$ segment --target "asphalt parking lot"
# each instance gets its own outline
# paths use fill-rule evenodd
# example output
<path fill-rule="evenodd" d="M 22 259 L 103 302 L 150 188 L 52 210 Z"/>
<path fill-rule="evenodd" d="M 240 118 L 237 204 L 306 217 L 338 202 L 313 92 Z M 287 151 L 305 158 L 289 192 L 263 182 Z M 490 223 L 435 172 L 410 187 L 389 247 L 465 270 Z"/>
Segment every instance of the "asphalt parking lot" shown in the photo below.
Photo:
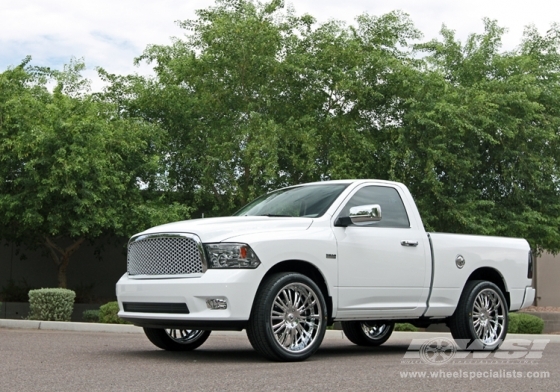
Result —
<path fill-rule="evenodd" d="M 72 331 L 56 329 L 18 328 L 0 323 L 0 391 L 268 391 L 296 390 L 300 391 L 383 390 L 448 391 L 453 388 L 500 391 L 525 390 L 560 390 L 560 335 L 511 335 L 504 344 L 508 350 L 479 354 L 455 352 L 451 361 L 444 362 L 449 356 L 432 356 L 432 363 L 421 356 L 423 341 L 444 342 L 451 337 L 444 333 L 395 333 L 385 345 L 374 349 L 358 347 L 349 342 L 340 331 L 329 331 L 319 351 L 307 361 L 299 363 L 277 363 L 264 360 L 254 352 L 243 332 L 215 332 L 202 347 L 190 353 L 170 353 L 155 348 L 135 326 L 111 326 L 111 332 L 80 330 L 77 323 L 66 323 Z"/>

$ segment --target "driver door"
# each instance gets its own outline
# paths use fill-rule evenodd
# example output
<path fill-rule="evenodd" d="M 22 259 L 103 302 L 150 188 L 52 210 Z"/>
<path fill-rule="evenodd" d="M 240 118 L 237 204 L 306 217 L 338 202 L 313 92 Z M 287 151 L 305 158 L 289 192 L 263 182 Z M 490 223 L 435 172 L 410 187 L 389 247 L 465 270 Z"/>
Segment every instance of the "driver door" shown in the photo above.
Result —
<path fill-rule="evenodd" d="M 425 231 L 412 228 L 398 188 L 382 185 L 366 185 L 356 190 L 336 217 L 348 217 L 350 208 L 358 206 L 377 204 L 381 207 L 381 220 L 360 226 L 350 223 L 345 227 L 333 227 L 338 247 L 339 296 L 337 318 L 355 318 L 377 316 L 397 316 L 405 312 L 407 316 L 421 315 L 425 307 L 420 301 L 425 298 L 425 292 L 430 280 L 427 273 L 430 269 L 429 244 Z"/>

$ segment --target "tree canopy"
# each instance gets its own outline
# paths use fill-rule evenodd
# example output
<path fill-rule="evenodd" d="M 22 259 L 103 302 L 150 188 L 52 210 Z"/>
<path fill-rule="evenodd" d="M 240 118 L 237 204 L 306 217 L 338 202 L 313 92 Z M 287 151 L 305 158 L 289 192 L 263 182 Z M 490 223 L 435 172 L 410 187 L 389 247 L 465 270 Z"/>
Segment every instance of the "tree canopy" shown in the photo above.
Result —
<path fill-rule="evenodd" d="M 113 104 L 98 99 L 87 91 L 87 82 L 79 76 L 84 63 L 73 61 L 62 72 L 26 66 L 27 61 L 0 74 L 0 178 L 0 236 L 33 247 L 42 246 L 47 250 L 58 267 L 59 287 L 66 287 L 66 270 L 71 255 L 85 241 L 97 238 L 104 234 L 126 236 L 158 223 L 188 217 L 189 208 L 166 200 L 166 190 L 159 179 L 162 133 L 155 125 L 135 118 L 122 118 Z M 50 92 L 46 86 L 50 79 L 55 81 L 54 91 Z"/>
<path fill-rule="evenodd" d="M 262 3 L 246 0 L 219 0 L 211 7 L 197 11 L 196 19 L 179 22 L 185 34 L 168 45 L 151 45 L 134 61 L 152 64 L 155 76 L 117 75 L 98 69 L 107 86 L 102 93 L 89 93 L 80 73 L 81 62 L 73 62 L 63 71 L 51 71 L 23 64 L 0 74 L 0 171 L 6 180 L 0 186 L 0 220 L 5 238 L 30 238 L 43 243 L 61 234 L 76 241 L 109 231 L 127 236 L 144 225 L 182 217 L 227 215 L 263 192 L 303 182 L 347 178 L 377 178 L 404 182 L 412 191 L 428 230 L 525 237 L 535 250 L 560 251 L 559 131 L 560 127 L 560 27 L 554 24 L 545 35 L 529 26 L 517 48 L 505 51 L 500 46 L 505 30 L 494 20 L 483 20 L 483 30 L 462 42 L 444 25 L 439 38 L 426 42 L 405 13 L 398 11 L 378 16 L 363 14 L 351 26 L 335 20 L 318 24 L 311 15 L 298 15 L 279 0 Z M 54 91 L 47 89 L 47 80 L 56 80 Z"/>
<path fill-rule="evenodd" d="M 534 249 L 560 251 L 559 145 L 559 28 L 555 24 L 544 36 L 529 26 L 517 49 L 502 51 L 501 38 L 505 31 L 493 20 L 484 20 L 484 30 L 461 43 L 450 28 L 442 27 L 440 38 L 425 43 L 406 14 L 396 11 L 382 16 L 360 15 L 353 26 L 334 21 L 318 24 L 311 15 L 298 16 L 279 1 L 265 3 L 237 0 L 224 0 L 207 9 L 199 10 L 196 19 L 179 23 L 186 35 L 169 45 L 151 45 L 135 61 L 152 63 L 156 77 L 144 78 L 103 74 L 110 85 L 106 93 L 114 99 L 125 96 L 124 111 L 161 126 L 172 141 L 165 156 L 168 177 L 186 203 L 208 214 L 226 214 L 257 195 L 277 187 L 308 181 L 345 178 L 375 178 L 401 181 L 408 185 L 418 202 L 425 224 L 429 230 L 527 237 Z"/>

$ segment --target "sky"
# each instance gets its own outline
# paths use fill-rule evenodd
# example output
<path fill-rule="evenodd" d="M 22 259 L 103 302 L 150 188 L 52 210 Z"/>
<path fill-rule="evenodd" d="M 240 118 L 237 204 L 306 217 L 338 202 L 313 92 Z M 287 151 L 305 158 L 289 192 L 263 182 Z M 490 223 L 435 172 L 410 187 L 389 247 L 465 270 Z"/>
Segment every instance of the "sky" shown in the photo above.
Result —
<path fill-rule="evenodd" d="M 171 37 L 182 37 L 184 33 L 174 21 L 195 18 L 195 10 L 212 6 L 215 2 L 211 0 L 89 0 L 22 0 L 16 1 L 0 0 L 0 72 L 18 65 L 28 55 L 32 55 L 32 64 L 60 69 L 73 57 L 84 59 L 87 69 L 83 74 L 92 81 L 93 90 L 99 90 L 102 86 L 94 68 L 101 67 L 111 73 L 120 74 L 151 74 L 150 65 L 134 66 L 133 61 L 150 44 L 171 44 Z M 286 0 L 286 4 L 291 4 L 298 15 L 309 13 L 322 23 L 332 19 L 345 21 L 350 25 L 359 14 L 381 15 L 394 10 L 401 10 L 409 14 L 416 27 L 423 33 L 425 41 L 436 38 L 443 24 L 456 31 L 457 37 L 464 41 L 469 34 L 483 32 L 483 17 L 498 20 L 499 25 L 509 30 L 503 41 L 504 50 L 514 49 L 521 41 L 524 26 L 534 24 L 541 33 L 545 33 L 553 22 L 560 22 L 560 0 L 398 0 L 385 1 L 369 0 Z"/>

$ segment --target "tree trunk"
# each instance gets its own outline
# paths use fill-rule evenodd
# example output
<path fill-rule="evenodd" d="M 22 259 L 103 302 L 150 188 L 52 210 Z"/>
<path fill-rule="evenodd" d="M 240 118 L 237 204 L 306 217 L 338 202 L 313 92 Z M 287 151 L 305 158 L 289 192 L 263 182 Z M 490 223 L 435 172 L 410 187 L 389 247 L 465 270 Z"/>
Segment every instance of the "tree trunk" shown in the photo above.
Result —
<path fill-rule="evenodd" d="M 66 275 L 69 258 L 64 258 L 64 255 L 59 265 L 58 266 L 58 287 L 61 288 L 67 288 L 67 277 Z"/>
<path fill-rule="evenodd" d="M 81 237 L 74 241 L 72 244 L 65 248 L 59 246 L 49 237 L 45 236 L 43 245 L 49 250 L 51 257 L 55 264 L 58 268 L 58 276 L 57 274 L 59 288 L 67 288 L 67 269 L 71 256 L 81 245 L 84 242 L 85 238 Z"/>

